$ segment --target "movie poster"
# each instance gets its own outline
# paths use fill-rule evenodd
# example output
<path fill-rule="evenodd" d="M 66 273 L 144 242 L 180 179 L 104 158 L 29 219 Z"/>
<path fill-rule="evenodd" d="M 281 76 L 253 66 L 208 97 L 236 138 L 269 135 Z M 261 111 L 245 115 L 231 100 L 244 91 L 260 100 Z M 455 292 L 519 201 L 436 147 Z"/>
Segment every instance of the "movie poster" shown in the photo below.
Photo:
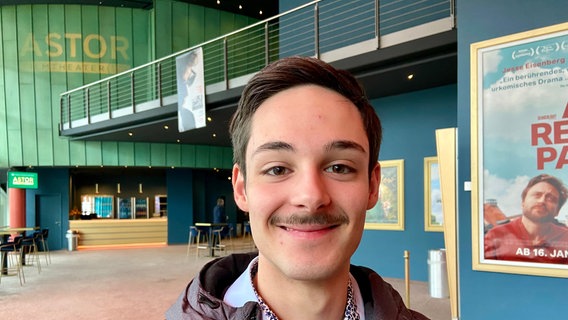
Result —
<path fill-rule="evenodd" d="M 568 206 L 563 204 L 566 199 L 565 187 L 568 181 L 568 33 L 565 24 L 553 29 L 549 28 L 492 40 L 472 45 L 472 58 L 475 62 L 472 68 L 472 83 L 476 90 L 472 97 L 472 139 L 478 142 L 472 144 L 472 158 L 478 156 L 472 163 L 472 181 L 476 180 L 474 189 L 477 211 L 477 239 L 479 247 L 477 251 L 480 264 L 561 269 L 568 269 Z"/>

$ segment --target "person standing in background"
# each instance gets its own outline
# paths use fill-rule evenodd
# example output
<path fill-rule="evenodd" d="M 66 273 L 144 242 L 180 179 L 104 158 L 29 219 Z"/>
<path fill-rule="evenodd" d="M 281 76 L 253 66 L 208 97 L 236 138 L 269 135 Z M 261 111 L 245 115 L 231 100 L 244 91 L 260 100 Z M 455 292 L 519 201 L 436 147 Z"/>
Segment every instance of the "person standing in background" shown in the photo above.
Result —
<path fill-rule="evenodd" d="M 213 214 L 213 223 L 225 223 L 227 222 L 225 210 L 225 202 L 223 197 L 219 197 L 216 202 L 216 206 L 214 207 Z"/>

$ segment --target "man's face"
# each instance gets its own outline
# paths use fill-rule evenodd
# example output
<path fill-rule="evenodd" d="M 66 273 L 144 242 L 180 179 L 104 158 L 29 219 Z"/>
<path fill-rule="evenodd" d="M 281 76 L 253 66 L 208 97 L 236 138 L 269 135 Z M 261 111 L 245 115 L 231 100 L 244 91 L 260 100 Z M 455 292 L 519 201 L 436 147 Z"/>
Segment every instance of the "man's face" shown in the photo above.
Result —
<path fill-rule="evenodd" d="M 238 165 L 233 167 L 233 184 L 236 202 L 241 209 L 249 212 L 252 231 L 259 253 L 259 271 L 274 277 L 303 280 L 322 280 L 348 270 L 350 258 L 359 244 L 364 225 L 366 211 L 376 204 L 380 174 L 379 165 L 372 171 L 370 182 L 368 174 L 369 145 L 360 114 L 351 102 L 336 92 L 317 86 L 310 85 L 295 87 L 278 93 L 262 103 L 252 119 L 251 134 L 246 153 L 246 182 Z"/>
<path fill-rule="evenodd" d="M 522 202 L 523 215 L 530 220 L 537 223 L 544 222 L 549 222 L 553 220 L 558 213 L 559 194 L 556 188 L 547 182 L 539 182 L 530 188 L 527 193 L 525 198 Z"/>

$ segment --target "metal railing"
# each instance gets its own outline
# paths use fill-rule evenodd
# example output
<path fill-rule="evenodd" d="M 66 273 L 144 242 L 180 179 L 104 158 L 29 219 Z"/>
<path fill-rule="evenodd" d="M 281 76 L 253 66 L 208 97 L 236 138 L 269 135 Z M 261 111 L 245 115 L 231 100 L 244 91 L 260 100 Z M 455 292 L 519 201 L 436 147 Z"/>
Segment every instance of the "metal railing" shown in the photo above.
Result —
<path fill-rule="evenodd" d="M 60 131 L 143 111 L 177 102 L 176 73 L 176 57 L 199 47 L 203 47 L 206 93 L 218 92 L 229 89 L 238 78 L 253 74 L 269 63 L 283 57 L 295 55 L 320 57 L 324 53 L 369 41 L 377 43 L 373 49 L 380 49 L 382 37 L 444 19 L 451 21 L 451 28 L 455 27 L 454 0 L 356 0 L 352 1 L 334 0 L 316 0 L 265 20 L 137 67 L 60 94 Z"/>

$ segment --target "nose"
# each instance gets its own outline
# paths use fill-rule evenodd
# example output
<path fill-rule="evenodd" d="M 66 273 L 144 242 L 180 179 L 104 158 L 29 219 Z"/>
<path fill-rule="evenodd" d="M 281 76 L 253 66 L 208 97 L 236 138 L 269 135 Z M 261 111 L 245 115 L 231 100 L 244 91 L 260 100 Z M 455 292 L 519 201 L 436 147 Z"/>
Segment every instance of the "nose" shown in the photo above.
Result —
<path fill-rule="evenodd" d="M 297 175 L 298 179 L 293 187 L 291 200 L 293 205 L 302 209 L 308 212 L 316 212 L 330 203 L 331 199 L 329 194 L 325 176 L 323 171 L 317 170 L 313 170 L 305 171 Z"/>

